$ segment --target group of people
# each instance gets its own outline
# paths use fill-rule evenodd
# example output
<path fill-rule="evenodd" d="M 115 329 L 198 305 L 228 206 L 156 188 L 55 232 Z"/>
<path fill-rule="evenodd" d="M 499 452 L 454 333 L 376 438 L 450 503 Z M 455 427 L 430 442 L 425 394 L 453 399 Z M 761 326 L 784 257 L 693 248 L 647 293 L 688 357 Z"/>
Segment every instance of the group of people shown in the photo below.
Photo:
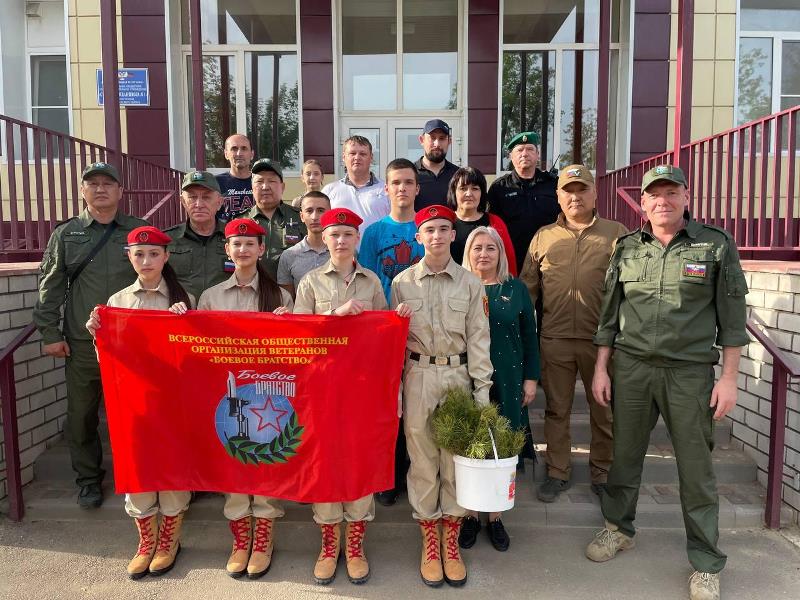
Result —
<path fill-rule="evenodd" d="M 340 553 L 345 553 L 347 576 L 354 584 L 367 581 L 371 570 L 363 547 L 367 523 L 375 517 L 375 501 L 392 505 L 404 487 L 421 532 L 420 577 L 428 586 L 464 585 L 468 573 L 459 548 L 472 548 L 483 525 L 478 515 L 457 505 L 453 458 L 433 442 L 428 420 L 450 386 L 468 387 L 479 404 L 494 402 L 515 427 L 530 427 L 527 411 L 541 379 L 546 398 L 545 429 L 547 476 L 536 492 L 542 502 L 552 502 L 570 486 L 570 417 L 577 374 L 591 391 L 591 489 L 600 496 L 605 525 L 585 550 L 589 559 L 603 562 L 635 544 L 633 522 L 648 435 L 660 413 L 672 436 L 679 468 L 689 559 L 695 570 L 689 582 L 692 600 L 716 599 L 725 556 L 718 548 L 718 502 L 711 459 L 713 419 L 721 419 L 735 404 L 739 348 L 748 342 L 744 327 L 745 283 L 734 242 L 726 232 L 690 219 L 688 185 L 680 168 L 662 164 L 643 177 L 641 203 L 648 224 L 634 232 L 597 215 L 595 181 L 586 165 L 569 165 L 557 176 L 539 168 L 539 135 L 521 131 L 506 144 L 513 169 L 490 185 L 479 169 L 454 166 L 446 158 L 451 138 L 448 123 L 434 118 L 420 132 L 423 155 L 416 163 L 399 157 L 388 164 L 383 181 L 371 171 L 372 149 L 368 139 L 353 135 L 342 146 L 347 176 L 323 187 L 322 167 L 311 159 L 302 166 L 306 192 L 287 204 L 282 169 L 270 159 L 255 160 L 247 137 L 235 134 L 224 143 L 231 170 L 220 177 L 199 170 L 185 175 L 180 196 L 188 220 L 163 232 L 120 211 L 121 179 L 112 164 L 94 163 L 83 171 L 81 189 L 87 208 L 55 229 L 42 261 L 39 300 L 33 313 L 47 355 L 66 357 L 68 405 L 67 433 L 82 508 L 102 504 L 102 458 L 97 426 L 102 389 L 92 338 L 100 326 L 96 304 L 182 313 L 192 309 L 352 315 L 371 310 L 392 310 L 409 319 L 393 489 L 346 502 L 313 504 L 313 517 L 321 532 L 321 549 L 312 572 L 316 583 L 333 581 Z M 188 490 L 126 495 L 126 509 L 140 531 L 138 549 L 127 570 L 132 578 L 169 571 L 178 555 L 182 519 L 191 499 Z M 271 568 L 275 521 L 284 514 L 280 499 L 227 493 L 224 511 L 234 539 L 226 570 L 233 577 L 259 578 Z M 487 517 L 488 538 L 497 550 L 506 551 L 511 541 L 498 512 Z M 722 347 L 722 376 L 714 383 L 718 347 Z"/>

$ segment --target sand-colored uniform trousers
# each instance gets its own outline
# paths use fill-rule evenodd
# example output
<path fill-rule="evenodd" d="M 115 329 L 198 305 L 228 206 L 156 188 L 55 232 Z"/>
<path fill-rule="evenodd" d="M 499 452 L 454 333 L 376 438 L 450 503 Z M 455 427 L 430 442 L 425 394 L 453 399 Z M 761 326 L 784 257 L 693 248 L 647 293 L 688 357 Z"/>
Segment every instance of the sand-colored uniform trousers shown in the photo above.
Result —
<path fill-rule="evenodd" d="M 444 400 L 444 391 L 451 386 L 471 387 L 476 401 L 486 405 L 493 371 L 489 355 L 490 339 L 488 320 L 484 306 L 484 289 L 479 279 L 451 260 L 442 272 L 434 273 L 423 260 L 396 276 L 392 283 L 391 307 L 406 303 L 413 311 L 410 321 L 403 381 L 403 400 L 404 422 L 408 452 L 411 463 L 407 478 L 408 496 L 416 520 L 440 519 L 443 514 L 461 517 L 466 511 L 457 504 L 452 454 L 438 448 L 433 441 L 430 425 L 432 411 Z"/>
<path fill-rule="evenodd" d="M 232 310 L 258 312 L 258 275 L 248 284 L 239 286 L 235 272 L 230 278 L 204 291 L 198 302 L 198 310 Z M 263 496 L 255 496 L 244 494 L 233 493 L 225 495 L 224 516 L 230 520 L 236 520 L 249 516 L 274 519 L 284 516 L 282 504 L 279 499 Z M 291 297 L 285 290 L 281 289 L 282 304 L 286 305 L 290 310 L 294 307 Z"/>
<path fill-rule="evenodd" d="M 348 301 L 354 299 L 363 303 L 365 310 L 386 310 L 387 304 L 380 281 L 375 274 L 356 263 L 353 278 L 346 284 L 329 259 L 326 264 L 307 273 L 298 285 L 294 309 L 294 314 L 329 314 Z M 351 502 L 313 503 L 312 508 L 315 522 L 319 524 L 337 524 L 344 520 L 349 522 L 373 520 L 375 511 L 373 495 L 368 495 Z"/>
<path fill-rule="evenodd" d="M 191 499 L 191 492 L 185 491 L 165 491 L 161 492 L 150 492 L 126 494 L 125 499 L 125 511 L 132 518 L 146 518 L 160 513 L 165 516 L 173 517 L 187 510 Z"/>
<path fill-rule="evenodd" d="M 547 447 L 545 458 L 549 476 L 560 480 L 569 481 L 571 473 L 571 449 L 570 420 L 575 390 L 576 374 L 579 374 L 586 390 L 590 414 L 591 441 L 589 458 L 592 483 L 605 483 L 613 457 L 612 412 L 610 407 L 602 407 L 591 398 L 591 387 L 597 351 L 592 340 L 541 337 L 542 386 L 547 399 L 544 425 L 544 434 Z"/>

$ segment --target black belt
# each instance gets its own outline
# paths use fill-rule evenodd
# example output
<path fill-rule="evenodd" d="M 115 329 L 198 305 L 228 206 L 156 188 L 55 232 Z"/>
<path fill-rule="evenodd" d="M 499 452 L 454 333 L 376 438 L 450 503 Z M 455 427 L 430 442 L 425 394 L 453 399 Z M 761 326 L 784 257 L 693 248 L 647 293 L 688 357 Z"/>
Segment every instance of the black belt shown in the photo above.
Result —
<path fill-rule="evenodd" d="M 467 363 L 467 352 L 458 355 L 446 356 L 431 356 L 421 355 L 415 352 L 410 352 L 409 358 L 422 364 L 433 364 L 439 366 L 459 366 Z"/>

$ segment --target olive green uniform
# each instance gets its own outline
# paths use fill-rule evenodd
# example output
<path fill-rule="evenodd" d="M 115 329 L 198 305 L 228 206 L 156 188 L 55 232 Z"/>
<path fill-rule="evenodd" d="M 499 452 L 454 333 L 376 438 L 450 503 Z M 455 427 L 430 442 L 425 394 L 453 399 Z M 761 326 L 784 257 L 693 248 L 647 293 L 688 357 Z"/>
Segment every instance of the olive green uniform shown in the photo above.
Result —
<path fill-rule="evenodd" d="M 74 282 L 68 287 L 68 280 L 102 238 L 107 226 L 96 222 L 85 208 L 79 215 L 57 226 L 50 237 L 40 268 L 39 297 L 33 311 L 33 321 L 41 335 L 43 344 L 51 344 L 65 340 L 70 348 L 70 355 L 66 359 L 65 368 L 67 391 L 67 418 L 65 430 L 69 442 L 73 469 L 78 473 L 77 484 L 83 486 L 102 481 L 104 473 L 101 467 L 102 451 L 98 431 L 98 413 L 102 390 L 99 368 L 91 336 L 84 325 L 95 305 L 105 303 L 111 295 L 133 283 L 137 278 L 125 251 L 127 235 L 131 230 L 148 223 L 140 219 L 118 212 L 115 217 L 117 227 L 103 247 L 85 267 Z M 63 307 L 63 331 L 59 327 Z"/>
<path fill-rule="evenodd" d="M 170 254 L 169 263 L 175 271 L 181 284 L 188 293 L 192 294 L 195 298 L 199 298 L 203 291 L 229 278 L 233 270 L 232 264 L 229 272 L 225 272 L 225 263 L 227 259 L 225 248 L 224 223 L 217 220 L 214 232 L 209 236 L 200 236 L 192 230 L 188 222 L 177 225 L 164 231 L 174 240 L 168 247 Z"/>
<path fill-rule="evenodd" d="M 689 560 L 698 572 L 718 573 L 725 565 L 726 557 L 717 547 L 719 505 L 711 456 L 713 448 L 713 409 L 709 405 L 720 346 L 737 347 L 747 344 L 745 301 L 747 287 L 734 241 L 726 231 L 689 220 L 665 248 L 653 235 L 648 226 L 619 239 L 605 278 L 605 294 L 595 344 L 615 348 L 613 373 L 614 457 L 602 503 L 603 516 L 623 533 L 632 537 L 643 462 L 652 429 L 661 413 L 670 434 L 676 455 Z"/>
<path fill-rule="evenodd" d="M 301 241 L 305 236 L 307 232 L 305 225 L 301 222 L 299 211 L 287 203 L 281 201 L 270 218 L 263 214 L 257 205 L 253 207 L 240 217 L 255 219 L 266 231 L 265 239 L 266 251 L 261 260 L 272 278 L 277 282 L 277 274 L 279 258 L 283 251 Z"/>

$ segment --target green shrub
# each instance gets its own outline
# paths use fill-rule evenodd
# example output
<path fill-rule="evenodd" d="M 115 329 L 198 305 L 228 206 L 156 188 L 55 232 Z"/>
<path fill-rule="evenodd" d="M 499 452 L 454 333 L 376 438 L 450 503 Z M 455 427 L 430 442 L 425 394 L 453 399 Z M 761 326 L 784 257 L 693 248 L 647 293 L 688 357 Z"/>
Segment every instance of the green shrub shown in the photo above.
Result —
<path fill-rule="evenodd" d="M 525 438 L 524 429 L 513 430 L 508 419 L 500 415 L 495 405 L 482 406 L 477 403 L 469 390 L 462 388 L 448 388 L 445 393 L 445 401 L 435 409 L 431 419 L 431 426 L 435 443 L 440 447 L 456 455 L 477 459 L 494 458 L 489 431 L 490 427 L 494 436 L 499 458 L 509 458 L 518 455 L 524 446 Z"/>

